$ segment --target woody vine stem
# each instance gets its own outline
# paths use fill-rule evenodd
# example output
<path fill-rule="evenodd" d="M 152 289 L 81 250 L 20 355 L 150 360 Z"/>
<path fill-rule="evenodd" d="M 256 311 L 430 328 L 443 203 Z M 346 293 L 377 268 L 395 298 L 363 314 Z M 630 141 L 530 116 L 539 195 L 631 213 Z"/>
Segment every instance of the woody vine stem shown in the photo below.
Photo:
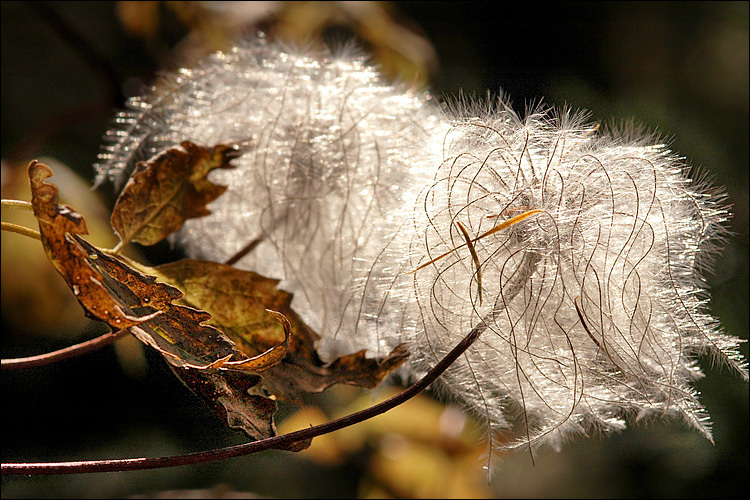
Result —
<path fill-rule="evenodd" d="M 320 425 L 294 432 L 239 445 L 207 451 L 174 456 L 145 458 L 47 463 L 18 463 L 2 464 L 2 474 L 17 475 L 37 475 L 72 474 L 102 472 L 118 472 L 162 468 L 211 462 L 247 455 L 270 449 L 285 449 L 296 443 L 348 427 L 386 412 L 414 397 L 433 382 L 461 355 L 472 345 L 486 328 L 485 324 L 480 324 L 458 343 L 438 364 L 416 383 L 394 397 L 366 409 Z"/>
<path fill-rule="evenodd" d="M 384 413 L 410 399 L 426 388 L 433 382 L 463 353 L 468 349 L 484 330 L 487 326 L 479 325 L 470 332 L 448 355 L 420 380 L 399 394 L 385 401 L 366 409 L 321 425 L 295 432 L 230 447 L 175 456 L 163 457 L 51 463 L 18 463 L 2 464 L 2 473 L 12 475 L 41 475 L 128 471 L 161 468 L 210 462 L 251 454 L 270 449 L 287 449 L 295 443 L 309 439 L 347 427 Z M 129 333 L 129 329 L 122 329 L 63 349 L 31 357 L 2 360 L 2 370 L 17 370 L 41 366 L 72 358 L 92 351 L 113 343 Z M 258 242 L 252 242 L 247 248 L 240 251 L 241 256 L 251 249 Z M 226 263 L 231 265 L 237 258 L 232 256 Z M 3 205 L 8 206 L 13 200 L 3 200 Z M 25 204 L 12 207 L 26 209 Z"/>
<path fill-rule="evenodd" d="M 2 359 L 2 370 L 17 370 L 41 366 L 68 359 L 84 354 L 108 345 L 125 336 L 130 332 L 126 328 L 115 332 L 110 332 L 90 340 L 52 352 L 30 357 L 9 359 Z"/>

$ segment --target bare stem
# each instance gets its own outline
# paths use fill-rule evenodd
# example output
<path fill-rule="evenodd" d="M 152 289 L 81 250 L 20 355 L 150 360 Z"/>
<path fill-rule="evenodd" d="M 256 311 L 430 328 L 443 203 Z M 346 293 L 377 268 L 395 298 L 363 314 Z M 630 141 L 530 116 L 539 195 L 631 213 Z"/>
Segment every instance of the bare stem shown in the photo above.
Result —
<path fill-rule="evenodd" d="M 115 332 L 111 332 L 88 341 L 55 351 L 31 357 L 8 359 L 2 359 L 1 366 L 3 370 L 16 370 L 41 366 L 72 358 L 95 350 L 110 344 L 123 337 L 130 332 L 126 328 Z"/>
<path fill-rule="evenodd" d="M 399 394 L 385 401 L 366 409 L 321 425 L 282 435 L 234 446 L 219 449 L 176 456 L 145 458 L 49 463 L 20 463 L 2 464 L 2 474 L 19 475 L 36 475 L 71 474 L 101 472 L 117 472 L 161 468 L 209 462 L 247 455 L 271 449 L 288 449 L 292 444 L 306 440 L 350 426 L 386 412 L 410 399 L 426 388 L 433 382 L 462 354 L 469 348 L 487 327 L 482 323 L 476 327 L 444 358 L 420 380 Z"/>
<path fill-rule="evenodd" d="M 30 202 L 18 200 L 8 199 L 1 199 L 0 204 L 3 208 L 12 208 L 29 211 L 33 212 L 33 206 Z"/>
<path fill-rule="evenodd" d="M 224 264 L 229 265 L 233 265 L 253 250 L 259 244 L 263 241 L 263 237 L 258 237 L 249 242 L 246 246 L 241 249 L 235 254 L 224 262 Z"/>
<path fill-rule="evenodd" d="M 41 240 L 40 232 L 13 223 L 2 221 L 1 224 L 1 230 L 13 232 L 20 234 L 39 240 Z"/>
<path fill-rule="evenodd" d="M 119 255 L 122 249 L 128 242 L 121 240 L 110 253 L 114 255 Z"/>

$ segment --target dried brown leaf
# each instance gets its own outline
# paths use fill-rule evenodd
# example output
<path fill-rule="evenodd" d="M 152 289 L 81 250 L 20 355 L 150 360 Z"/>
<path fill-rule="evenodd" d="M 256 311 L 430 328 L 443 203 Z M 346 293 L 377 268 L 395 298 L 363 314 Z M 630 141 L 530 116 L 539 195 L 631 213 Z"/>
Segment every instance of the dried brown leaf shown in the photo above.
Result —
<path fill-rule="evenodd" d="M 283 327 L 277 319 L 267 313 L 266 310 L 279 311 L 286 315 L 291 301 L 291 295 L 276 288 L 278 281 L 265 278 L 255 273 L 239 270 L 230 266 L 216 263 L 189 259 L 179 261 L 159 266 L 149 270 L 166 282 L 178 287 L 185 292 L 182 303 L 211 312 L 212 318 L 210 323 L 226 333 L 246 355 L 253 356 L 283 342 L 285 336 Z M 296 335 L 292 326 L 292 336 Z"/>
<path fill-rule="evenodd" d="M 278 281 L 222 264 L 187 259 L 157 267 L 151 271 L 166 282 L 171 283 L 184 291 L 183 303 L 208 311 L 212 314 L 211 323 L 219 327 L 248 356 L 253 356 L 279 344 L 284 337 L 284 328 L 265 313 L 267 309 L 278 311 L 288 320 L 291 333 L 287 352 L 281 362 L 261 372 L 263 388 L 280 399 L 297 402 L 304 393 L 319 392 L 336 383 L 346 383 L 370 388 L 376 386 L 393 370 L 405 361 L 408 353 L 403 345 L 384 358 L 366 358 L 364 351 L 341 358 L 328 365 L 320 359 L 314 346 L 319 337 L 291 310 L 292 295 L 276 288 Z"/>
<path fill-rule="evenodd" d="M 242 430 L 249 437 L 255 440 L 275 436 L 277 432 L 273 417 L 278 408 L 275 398 L 269 396 L 262 388 L 261 381 L 263 376 L 251 373 L 226 370 L 198 370 L 180 367 L 172 367 L 175 373 L 182 382 L 202 399 L 232 428 Z M 283 326 L 286 341 L 288 341 L 290 332 L 290 324 L 282 314 L 270 311 Z M 292 451 L 299 451 L 308 447 L 312 440 L 306 440 L 291 445 L 288 449 Z M 251 358 L 263 362 L 263 358 L 272 356 L 263 354 Z"/>
<path fill-rule="evenodd" d="M 113 210 L 111 223 L 121 240 L 120 247 L 132 241 L 145 245 L 153 245 L 180 229 L 187 219 L 201 217 L 210 213 L 206 206 L 226 191 L 226 186 L 216 185 L 207 179 L 208 173 L 217 168 L 234 168 L 229 162 L 241 154 L 238 149 L 225 145 L 217 145 L 208 149 L 185 140 L 180 147 L 169 148 L 147 161 L 139 163 L 120 195 Z"/>
<path fill-rule="evenodd" d="M 88 314 L 117 328 L 128 327 L 136 337 L 160 351 L 170 363 L 178 377 L 227 420 L 229 426 L 240 429 L 255 440 L 275 435 L 273 416 L 277 408 L 275 397 L 298 402 L 304 392 L 319 392 L 336 382 L 373 387 L 405 360 L 408 354 L 402 345 L 385 358 L 367 359 L 362 352 L 341 358 L 328 365 L 322 362 L 313 346 L 319 337 L 290 309 L 292 295 L 275 288 L 279 281 L 217 263 L 186 260 L 152 269 L 103 252 L 79 236 L 87 233 L 83 217 L 70 207 L 58 205 L 58 188 L 44 181 L 53 174 L 47 166 L 32 161 L 29 170 L 34 210 L 39 222 L 45 252 L 76 295 Z M 301 442 L 289 448 L 296 451 L 307 447 L 310 442 Z"/>
<path fill-rule="evenodd" d="M 272 417 L 276 408 L 276 398 L 299 403 L 304 393 L 319 392 L 336 383 L 346 383 L 373 388 L 389 373 L 403 362 L 408 354 L 402 345 L 384 359 L 367 359 L 363 352 L 341 358 L 328 366 L 320 360 L 313 345 L 319 336 L 308 328 L 291 309 L 292 295 L 276 288 L 278 281 L 222 264 L 188 259 L 148 269 L 147 273 L 157 275 L 159 279 L 177 286 L 185 292 L 180 302 L 211 312 L 210 323 L 220 328 L 248 357 L 268 353 L 284 339 L 286 349 L 279 363 L 260 370 L 250 364 L 225 363 L 220 372 L 174 369 L 184 383 L 209 404 L 232 427 L 241 429 L 251 438 L 258 439 L 275 435 Z M 306 448 L 310 442 L 294 444 L 293 451 Z"/>
<path fill-rule="evenodd" d="M 58 204 L 59 192 L 57 186 L 44 182 L 54 174 L 49 167 L 36 161 L 32 161 L 28 168 L 34 211 L 39 223 L 42 243 L 46 254 L 52 264 L 63 277 L 89 316 L 107 323 L 118 329 L 135 325 L 142 321 L 138 318 L 130 316 L 121 308 L 119 302 L 108 293 L 101 285 L 102 277 L 86 263 L 86 254 L 81 252 L 77 246 L 71 243 L 71 235 L 88 234 L 84 218 L 69 206 Z"/>
<path fill-rule="evenodd" d="M 272 419 L 278 408 L 277 402 L 264 395 L 256 393 L 260 379 L 258 375 L 243 373 L 208 370 L 197 370 L 186 368 L 173 367 L 173 371 L 184 383 L 189 388 L 213 409 L 230 427 L 240 429 L 254 440 L 262 439 L 276 435 L 276 430 Z"/>
<path fill-rule="evenodd" d="M 89 316 L 107 323 L 114 329 L 128 328 L 136 337 L 160 351 L 171 364 L 203 369 L 219 367 L 225 363 L 274 364 L 282 356 L 276 351 L 266 360 L 250 360 L 217 328 L 204 324 L 211 316 L 208 312 L 172 303 L 182 296 L 182 292 L 173 286 L 157 282 L 154 277 L 143 274 L 120 259 L 105 253 L 84 240 L 80 235 L 87 234 L 84 218 L 70 207 L 58 205 L 59 189 L 55 186 L 44 181 L 53 175 L 51 169 L 44 164 L 33 162 L 28 166 L 34 212 L 38 220 L 44 249 L 49 259 L 68 284 Z"/>

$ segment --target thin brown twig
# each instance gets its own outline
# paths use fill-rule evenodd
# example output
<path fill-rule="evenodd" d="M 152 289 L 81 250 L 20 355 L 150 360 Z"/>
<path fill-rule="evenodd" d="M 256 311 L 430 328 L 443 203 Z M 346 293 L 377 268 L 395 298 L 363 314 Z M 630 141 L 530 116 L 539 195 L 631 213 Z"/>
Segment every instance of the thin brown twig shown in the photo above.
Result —
<path fill-rule="evenodd" d="M 224 262 L 225 265 L 233 265 L 240 260 L 249 253 L 263 241 L 263 237 L 258 237 L 249 242 L 246 246 L 241 249 L 231 257 Z"/>
<path fill-rule="evenodd" d="M 486 328 L 486 324 L 482 323 L 476 327 L 446 356 L 420 380 L 399 394 L 383 402 L 361 411 L 317 426 L 286 434 L 239 445 L 219 449 L 176 456 L 144 458 L 50 463 L 20 463 L 2 464 L 2 474 L 17 475 L 36 475 L 69 474 L 101 472 L 117 472 L 160 468 L 203 463 L 247 455 L 271 449 L 288 449 L 292 444 L 335 431 L 358 423 L 383 413 L 407 401 L 429 386 L 433 382 L 462 354 L 470 347 Z"/>
<path fill-rule="evenodd" d="M 1 364 L 2 370 L 17 370 L 45 365 L 72 358 L 95 350 L 110 344 L 130 333 L 128 329 L 123 329 L 115 332 L 110 332 L 94 339 L 71 346 L 55 351 L 35 356 L 22 358 L 2 359 Z"/>

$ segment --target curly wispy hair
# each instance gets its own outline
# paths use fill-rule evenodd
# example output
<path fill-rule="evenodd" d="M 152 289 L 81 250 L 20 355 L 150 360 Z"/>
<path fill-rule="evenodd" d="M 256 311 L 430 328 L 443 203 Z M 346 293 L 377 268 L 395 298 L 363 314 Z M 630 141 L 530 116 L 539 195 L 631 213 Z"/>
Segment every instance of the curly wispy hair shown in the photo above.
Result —
<path fill-rule="evenodd" d="M 260 244 L 236 265 L 282 280 L 281 286 L 296 295 L 292 306 L 323 336 L 319 352 L 327 358 L 365 348 L 375 355 L 406 341 L 412 353 L 402 375 L 413 379 L 425 373 L 469 332 L 481 330 L 481 338 L 440 379 L 434 388 L 456 399 L 486 422 L 492 448 L 558 444 L 578 433 L 623 429 L 628 417 L 677 416 L 711 439 L 709 421 L 691 383 L 702 376 L 696 358 L 707 351 L 747 378 L 747 368 L 738 351 L 739 339 L 726 335 L 707 310 L 708 295 L 703 275 L 724 236 L 729 213 L 722 194 L 655 137 L 632 126 L 602 130 L 580 113 L 536 106 L 520 118 L 505 102 L 468 104 L 466 98 L 441 109 L 428 94 L 384 82 L 375 68 L 351 54 L 309 54 L 258 41 L 243 44 L 169 78 L 121 115 L 99 164 L 100 178 L 114 178 L 137 160 L 185 140 L 203 144 L 236 143 L 246 149 L 235 170 L 214 171 L 212 179 L 230 187 L 211 207 L 212 215 L 188 222 L 178 238 L 190 255 L 222 261 L 253 240 Z M 497 432 L 517 429 L 516 438 L 497 440 Z"/>

